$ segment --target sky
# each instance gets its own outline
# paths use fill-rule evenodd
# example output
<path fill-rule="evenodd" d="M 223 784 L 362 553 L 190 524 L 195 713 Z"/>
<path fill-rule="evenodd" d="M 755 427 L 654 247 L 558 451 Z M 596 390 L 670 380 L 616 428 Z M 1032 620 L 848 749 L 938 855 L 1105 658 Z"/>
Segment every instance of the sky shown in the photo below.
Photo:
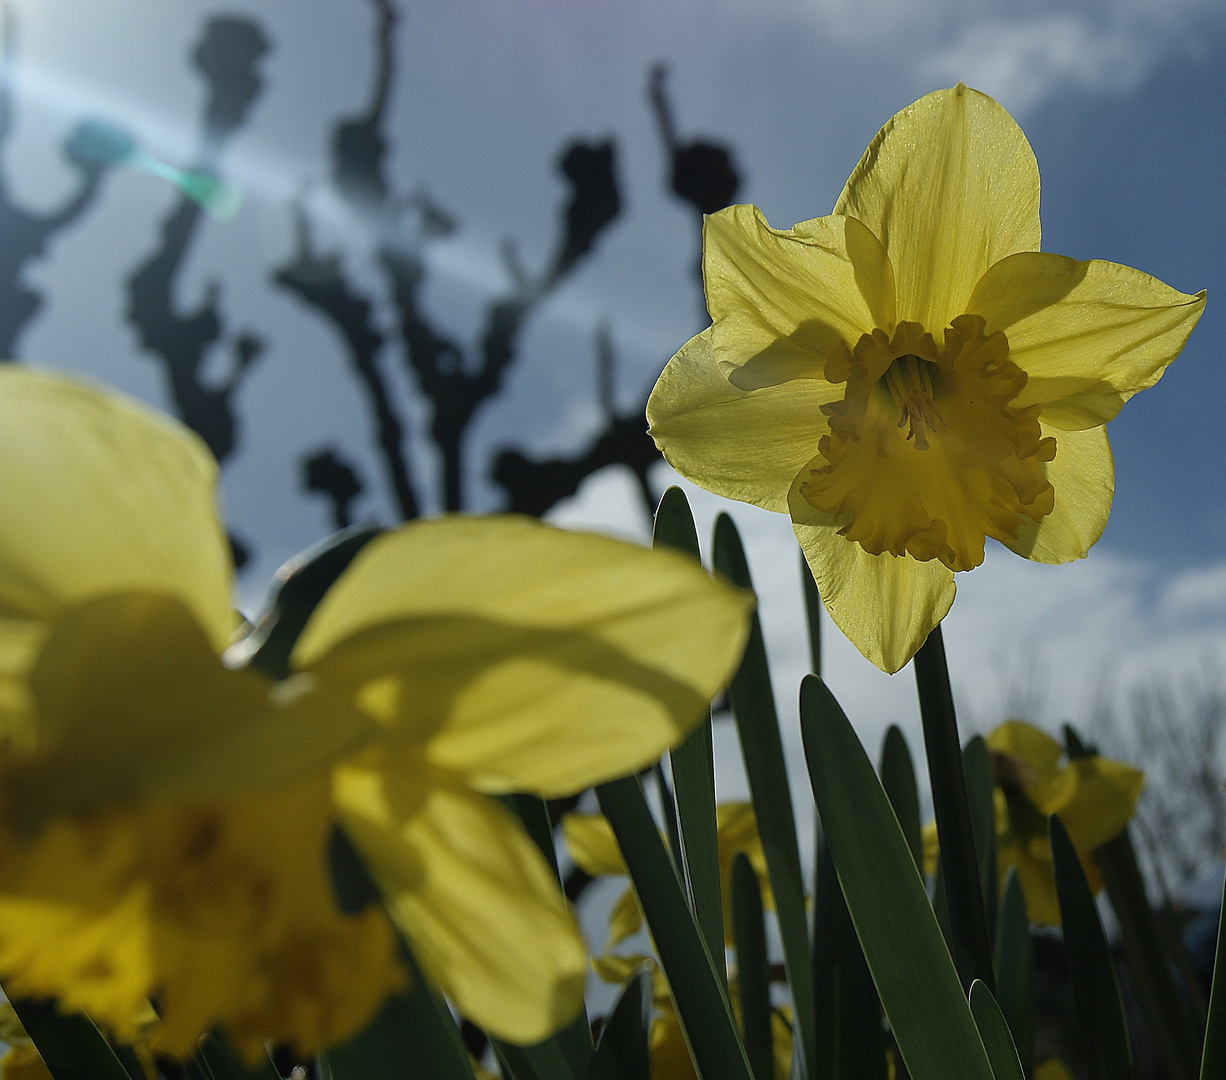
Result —
<path fill-rule="evenodd" d="M 606 325 L 617 357 L 613 392 L 623 410 L 639 403 L 667 358 L 700 327 L 695 214 L 665 190 L 665 161 L 645 92 L 650 65 L 665 60 L 679 130 L 730 146 L 744 181 L 738 198 L 758 204 L 777 228 L 827 213 L 864 147 L 889 116 L 925 92 L 961 80 L 998 98 L 1025 129 L 1040 162 L 1045 250 L 1136 265 L 1185 292 L 1209 289 L 1207 309 L 1188 346 L 1157 387 L 1135 398 L 1109 427 L 1118 472 L 1112 522 L 1088 559 L 1068 567 L 1038 567 L 993 546 L 983 566 L 965 575 L 944 633 L 963 726 L 974 731 L 1020 710 L 1049 725 L 1126 707 L 1131 689 L 1156 679 L 1213 681 L 1226 657 L 1226 502 L 1222 466 L 1224 279 L 1226 140 L 1226 8 L 1214 0 L 1134 0 L 1072 3 L 960 0 L 458 0 L 449 4 L 402 1 L 389 129 L 394 180 L 400 192 L 427 190 L 461 225 L 429 249 L 428 311 L 438 324 L 468 343 L 476 339 L 484 306 L 509 286 L 502 245 L 511 236 L 526 267 L 547 259 L 564 193 L 553 163 L 568 140 L 613 138 L 624 210 L 588 260 L 532 315 L 507 392 L 478 416 L 470 478 L 477 510 L 497 510 L 498 491 L 482 473 L 488 450 L 511 443 L 534 455 L 572 451 L 601 424 L 593 336 Z M 186 0 L 170 5 L 149 0 L 15 0 L 14 130 L 0 164 L 15 203 L 29 210 L 56 208 L 74 188 L 59 145 L 82 116 L 123 123 L 155 157 L 182 166 L 194 152 L 202 85 L 186 60 L 208 17 L 236 13 L 259 21 L 273 47 L 262 66 L 266 89 L 224 158 L 224 171 L 246 191 L 242 211 L 203 230 L 178 284 L 180 305 L 191 309 L 215 280 L 225 335 L 209 360 L 215 379 L 224 377 L 229 342 L 248 329 L 268 346 L 237 394 L 241 445 L 223 475 L 226 518 L 256 553 L 239 582 L 239 602 L 250 611 L 277 564 L 330 530 L 325 505 L 297 491 L 300 456 L 331 442 L 370 480 L 357 515 L 389 521 L 393 515 L 372 447 L 371 421 L 333 330 L 270 279 L 294 249 L 293 200 L 304 200 L 322 248 L 335 252 L 385 327 L 392 318 L 373 257 L 374 236 L 329 193 L 327 150 L 332 124 L 364 108 L 372 81 L 373 6 L 363 0 Z M 125 321 L 123 280 L 152 250 L 175 191 L 149 174 L 125 168 L 108 177 L 92 211 L 55 237 L 24 276 L 46 301 L 20 341 L 20 358 L 104 381 L 162 408 L 169 404 L 162 374 Z M 731 512 L 747 535 L 780 702 L 793 746 L 796 685 L 806 666 L 796 549 L 786 519 L 721 501 L 687 485 L 705 536 L 716 513 Z M 876 671 L 830 626 L 824 674 L 872 748 L 889 721 L 917 731 L 910 670 L 890 678 Z M 628 475 L 599 473 L 553 519 L 643 540 L 649 524 Z M 391 352 L 378 359 L 403 398 L 418 479 L 431 492 L 424 410 Z M 652 478 L 658 490 L 679 479 L 661 465 Z"/>

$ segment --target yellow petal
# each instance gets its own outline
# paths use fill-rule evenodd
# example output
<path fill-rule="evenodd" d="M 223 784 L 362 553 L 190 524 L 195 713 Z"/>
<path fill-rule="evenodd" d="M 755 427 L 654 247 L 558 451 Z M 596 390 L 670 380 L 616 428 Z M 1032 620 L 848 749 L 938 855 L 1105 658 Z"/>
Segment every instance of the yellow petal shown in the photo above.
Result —
<path fill-rule="evenodd" d="M 482 791 L 525 790 L 553 798 L 644 766 L 686 734 L 736 667 L 746 634 L 751 598 L 709 577 L 694 561 L 676 553 L 648 550 L 596 536 L 562 532 L 524 518 L 452 518 L 406 526 L 369 544 L 318 607 L 293 653 L 292 663 L 310 668 L 322 685 L 351 685 L 385 725 L 385 742 L 423 748 L 433 764 L 461 774 Z"/>
<path fill-rule="evenodd" d="M 619 897 L 610 911 L 608 936 L 605 947 L 610 948 L 620 943 L 640 930 L 642 926 L 642 914 L 632 888 L 627 888 Z"/>
<path fill-rule="evenodd" d="M 0 972 L 10 993 L 39 997 L 56 996 L 64 1010 L 84 1011 L 128 1042 L 145 1033 L 148 997 L 157 995 L 160 1021 L 149 1035 L 153 1048 L 179 1057 L 191 1054 L 203 1032 L 223 1024 L 245 1059 L 258 1059 L 266 1041 L 287 1042 L 306 1055 L 362 1029 L 385 996 L 403 983 L 389 924 L 378 907 L 349 918 L 340 913 L 333 898 L 326 855 L 331 823 L 328 779 L 275 795 L 199 805 L 144 804 L 56 818 L 36 834 L 23 834 L 0 822 Z"/>
<path fill-rule="evenodd" d="M 647 417 L 651 433 L 664 457 L 679 473 L 713 493 L 779 512 L 787 512 L 787 494 L 800 468 L 816 454 L 818 442 L 829 426 L 821 407 L 841 399 L 844 387 L 812 377 L 750 391 L 738 389 L 719 371 L 710 328 L 689 341 L 667 364 L 648 400 Z"/>
<path fill-rule="evenodd" d="M 0 1080 L 54 1080 L 50 1072 L 38 1051 L 32 1044 L 23 1044 L 9 1047 L 0 1061 Z"/>
<path fill-rule="evenodd" d="M 491 1034 L 521 1044 L 537 1043 L 572 1019 L 581 1004 L 586 964 L 582 940 L 555 878 L 537 848 L 505 810 L 436 771 L 424 770 L 409 760 L 389 760 L 382 764 L 338 768 L 334 791 L 340 817 L 379 886 L 391 914 L 409 940 L 418 961 L 462 1013 Z"/>
<path fill-rule="evenodd" d="M 570 813 L 564 816 L 561 822 L 564 840 L 568 853 L 578 867 L 592 876 L 615 875 L 626 875 L 626 868 L 611 827 L 602 814 Z"/>
<path fill-rule="evenodd" d="M 793 528 L 818 587 L 823 602 L 833 621 L 867 659 L 890 674 L 906 664 L 949 610 L 955 594 L 953 573 L 936 559 L 921 562 L 908 556 L 871 555 L 860 545 L 837 534 L 840 523 L 819 512 L 794 487 L 791 502 Z"/>
<path fill-rule="evenodd" d="M 991 266 L 976 285 L 966 310 L 984 316 L 988 332 L 1002 330 L 1009 339 L 1010 359 L 1029 374 L 1016 405 L 1041 404 L 1043 422 L 1058 428 L 1080 429 L 1109 422 L 1132 395 L 1155 384 L 1180 351 L 1203 310 L 1205 294 L 1186 295 L 1135 269 L 1104 261 L 1080 262 L 1056 255 L 1034 251 L 1014 255 Z"/>
<path fill-rule="evenodd" d="M 741 389 L 751 390 L 795 379 L 822 379 L 827 352 L 839 342 L 852 344 L 875 327 L 893 328 L 894 319 L 893 281 L 889 261 L 876 237 L 857 220 L 832 216 L 808 221 L 788 231 L 771 229 L 756 206 L 736 205 L 705 217 L 703 236 L 704 288 L 712 321 L 712 342 L 722 373 Z"/>
<path fill-rule="evenodd" d="M 65 609 L 52 622 L 28 680 L 32 703 L 26 747 L 11 749 L 0 762 L 12 814 L 25 829 L 35 828 L 54 814 L 94 808 L 109 802 L 168 797 L 197 799 L 244 792 L 251 794 L 327 775 L 335 758 L 363 746 L 377 725 L 343 702 L 295 698 L 292 684 L 276 687 L 255 672 L 227 670 L 189 611 L 179 601 L 165 596 L 129 593 L 102 597 Z"/>
<path fill-rule="evenodd" d="M 1143 773 L 1127 764 L 1095 756 L 1073 760 L 1028 795 L 1042 814 L 1057 813 L 1065 825 L 1078 853 L 1088 853 L 1119 834 L 1128 824 L 1143 785 Z"/>
<path fill-rule="evenodd" d="M 15 365 L 0 369 L 0 397 L 5 421 L 0 426 L 0 504 L 5 507 L 0 536 L 0 609 L 6 616 L 48 621 L 63 606 L 114 591 L 140 590 L 178 597 L 193 614 L 218 652 L 227 643 L 232 629 L 229 550 L 215 511 L 216 464 L 201 441 L 188 430 L 117 395 Z"/>
<path fill-rule="evenodd" d="M 938 338 L 953 318 L 964 313 L 976 283 L 990 266 L 1014 252 L 1037 250 L 1040 245 L 1038 168 L 1028 142 L 1009 114 L 989 97 L 961 85 L 929 94 L 897 114 L 881 129 L 854 170 L 834 208 L 837 215 L 850 215 L 865 224 L 884 245 L 895 275 L 898 321 L 915 321 Z"/>
<path fill-rule="evenodd" d="M 1113 459 L 1105 427 L 1095 427 L 1082 430 L 1055 430 L 1040 422 L 1042 437 L 1055 436 L 1057 445 L 1055 459 L 1044 464 L 1043 471 L 1054 490 L 1054 509 L 1039 521 L 1023 517 L 1016 541 L 1006 544 L 1013 552 L 1038 562 L 1053 564 L 1084 557 L 1105 528 L 1112 502 L 1114 482 Z"/>
<path fill-rule="evenodd" d="M 1024 721 L 1008 720 L 998 726 L 984 736 L 986 745 L 992 751 L 1020 759 L 1033 770 L 1033 775 L 1025 786 L 1029 787 L 1044 781 L 1054 775 L 1065 750 L 1061 744 L 1037 727 Z"/>

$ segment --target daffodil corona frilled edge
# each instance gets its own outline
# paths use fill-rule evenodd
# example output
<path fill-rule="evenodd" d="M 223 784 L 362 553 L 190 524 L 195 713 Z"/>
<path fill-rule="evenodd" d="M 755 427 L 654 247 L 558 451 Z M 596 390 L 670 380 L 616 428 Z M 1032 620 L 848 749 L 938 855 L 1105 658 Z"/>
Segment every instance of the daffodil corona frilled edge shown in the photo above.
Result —
<path fill-rule="evenodd" d="M 863 154 L 830 215 L 775 231 L 754 206 L 734 206 L 705 218 L 703 281 L 712 326 L 688 342 L 667 365 L 648 402 L 648 418 L 656 444 L 679 473 L 717 494 L 788 513 L 830 615 L 864 655 L 888 672 L 904 665 L 954 601 L 954 573 L 980 565 L 989 536 L 1029 559 L 1055 564 L 1084 556 L 1103 530 L 1112 501 L 1113 466 L 1104 426 L 1133 394 L 1154 384 L 1182 347 L 1203 309 L 1204 294 L 1186 295 L 1137 270 L 1104 261 L 1083 262 L 1040 251 L 1039 176 L 1032 150 L 1015 122 L 994 100 L 961 85 L 926 96 L 890 119 Z"/>
<path fill-rule="evenodd" d="M 682 556 L 549 528 L 525 519 L 450 518 L 392 529 L 369 543 L 321 600 L 289 656 L 290 677 L 277 681 L 236 665 L 228 545 L 215 511 L 216 464 L 192 433 L 120 397 L 32 370 L 5 365 L 0 377 L 0 977 L 11 996 L 56 997 L 64 1010 L 82 1010 L 119 1037 L 171 1055 L 191 1054 L 201 1033 L 221 1024 L 245 1058 L 258 1058 L 266 1041 L 293 1044 L 303 1054 L 354 1035 L 404 979 L 393 946 L 396 930 L 458 1009 L 494 1035 L 529 1045 L 566 1023 L 580 1007 L 586 954 L 554 875 L 519 825 L 489 795 L 515 790 L 554 798 L 644 766 L 687 733 L 739 661 L 751 601 Z M 353 915 L 338 909 L 329 872 L 328 841 L 338 822 L 360 852 L 385 901 Z"/>

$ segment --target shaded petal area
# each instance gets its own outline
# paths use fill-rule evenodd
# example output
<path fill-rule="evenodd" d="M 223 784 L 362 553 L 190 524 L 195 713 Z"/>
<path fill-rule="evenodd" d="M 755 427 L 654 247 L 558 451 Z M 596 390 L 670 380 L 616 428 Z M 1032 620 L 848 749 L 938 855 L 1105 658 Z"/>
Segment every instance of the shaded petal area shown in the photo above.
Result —
<path fill-rule="evenodd" d="M 1056 428 L 1079 429 L 1101 425 L 1112 419 L 1130 396 L 1155 384 L 1183 346 L 1203 310 L 1205 294 L 1185 295 L 1151 276 L 1122 265 L 1101 261 L 1080 262 L 1053 254 L 1034 251 L 1016 254 L 991 266 L 976 285 L 966 310 L 984 317 L 988 332 L 1003 330 L 1009 339 L 1010 358 L 1030 376 L 1017 401 L 1018 406 L 1043 405 L 1042 421 Z"/>
<path fill-rule="evenodd" d="M 1040 248 L 1039 175 L 1033 152 L 1017 124 L 1001 106 L 986 95 L 961 86 L 927 95 L 897 114 L 883 127 L 863 155 L 835 205 L 834 214 L 851 216 L 865 224 L 885 247 L 894 272 L 898 321 L 915 321 L 937 336 L 957 316 L 963 314 L 976 283 L 990 266 L 1012 253 Z"/>
<path fill-rule="evenodd" d="M 0 772 L 9 801 L 8 813 L 23 829 L 36 829 L 54 814 L 90 810 L 105 803 L 161 798 L 204 799 L 290 786 L 327 775 L 334 759 L 369 743 L 377 725 L 344 702 L 296 693 L 293 683 L 276 686 L 256 672 L 226 669 L 198 624 L 181 602 L 168 596 L 128 593 L 97 598 L 65 609 L 51 623 L 28 678 L 29 712 L 24 719 L 24 741 L 0 756 Z"/>
<path fill-rule="evenodd" d="M 433 764 L 457 772 L 483 791 L 529 790 L 547 797 L 559 796 L 645 765 L 687 732 L 728 677 L 742 651 L 751 598 L 709 577 L 696 562 L 677 553 L 647 550 L 595 536 L 562 532 L 523 518 L 475 519 L 458 517 L 408 526 L 370 543 L 317 609 L 292 655 L 293 664 L 308 666 L 322 686 L 351 686 L 363 708 L 383 724 L 387 744 L 420 747 Z"/>
<path fill-rule="evenodd" d="M 4 365 L 0 372 L 0 393 L 5 403 L 4 425 L 0 425 L 0 503 L 5 507 L 0 532 L 0 616 L 47 621 L 63 606 L 115 591 L 142 590 L 179 598 L 193 614 L 218 652 L 227 644 L 234 624 L 230 603 L 231 570 L 228 546 L 215 511 L 216 464 L 202 442 L 188 430 L 112 393 L 15 365 Z"/>
<path fill-rule="evenodd" d="M 1054 491 L 1053 510 L 1038 522 L 1022 517 L 1016 540 L 1005 543 L 1015 553 L 1037 562 L 1055 564 L 1084 557 L 1100 536 L 1107 522 L 1112 502 L 1114 481 L 1113 459 L 1105 427 L 1095 427 L 1082 430 L 1059 430 L 1050 428 L 1040 420 L 1043 437 L 1055 436 L 1057 447 L 1054 460 L 1044 463 L 1044 472 Z"/>
<path fill-rule="evenodd" d="M 689 341 L 667 364 L 648 401 L 647 417 L 651 433 L 663 455 L 678 472 L 713 493 L 779 512 L 787 512 L 787 495 L 799 470 L 816 454 L 818 443 L 828 427 L 821 406 L 840 400 L 844 387 L 814 377 L 749 391 L 739 389 L 719 372 L 710 328 Z"/>
<path fill-rule="evenodd" d="M 137 1038 L 147 1019 L 147 998 L 156 994 L 161 1021 L 148 1036 L 153 1048 L 182 1057 L 192 1053 L 200 1032 L 223 1023 L 246 1059 L 258 1059 L 268 1038 L 288 1042 L 305 1054 L 352 1035 L 365 1024 L 386 995 L 403 983 L 387 919 L 374 907 L 354 917 L 342 916 L 333 900 L 325 853 L 331 823 L 327 777 L 284 793 L 205 806 L 164 804 L 110 808 L 80 815 L 62 815 L 34 835 L 17 834 L 6 822 L 0 830 L 0 970 L 10 993 L 57 998 L 65 1010 L 84 1011 L 128 1042 Z"/>
<path fill-rule="evenodd" d="M 410 941 L 419 963 L 464 1015 L 495 1036 L 523 1044 L 537 1043 L 571 1019 L 581 1004 L 586 964 L 583 943 L 553 874 L 519 825 L 496 803 L 470 791 L 438 771 L 414 764 L 409 758 L 390 758 L 377 764 L 339 767 L 334 787 L 336 804 L 346 829 L 380 888 L 390 912 Z"/>
<path fill-rule="evenodd" d="M 919 561 L 907 556 L 871 555 L 859 544 L 837 534 L 842 523 L 816 510 L 799 492 L 799 481 L 790 499 L 793 527 L 830 617 L 865 657 L 890 674 L 905 665 L 951 607 L 956 592 L 952 572 L 937 560 Z M 825 461 L 817 459 L 813 467 L 820 467 Z"/>
<path fill-rule="evenodd" d="M 756 206 L 738 204 L 706 217 L 703 232 L 704 290 L 713 324 L 712 333 L 721 371 L 740 389 L 754 389 L 800 378 L 821 379 L 826 353 L 839 342 L 854 342 L 877 326 L 894 326 L 894 286 L 888 258 L 876 237 L 857 220 L 832 216 L 811 220 L 786 231 L 771 229 Z"/>

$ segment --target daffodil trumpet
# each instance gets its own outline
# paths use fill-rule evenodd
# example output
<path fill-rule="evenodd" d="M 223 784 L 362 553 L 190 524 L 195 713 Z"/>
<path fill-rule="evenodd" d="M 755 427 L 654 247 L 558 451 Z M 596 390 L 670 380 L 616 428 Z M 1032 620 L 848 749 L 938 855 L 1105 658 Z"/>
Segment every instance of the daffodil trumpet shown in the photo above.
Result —
<path fill-rule="evenodd" d="M 281 590 L 280 624 L 250 636 L 231 608 L 232 565 L 216 507 L 216 464 L 196 435 L 115 394 L 12 364 L 0 371 L 0 747 L 0 978 L 11 995 L 56 999 L 63 1010 L 84 1012 L 117 1038 L 180 1057 L 192 1054 L 202 1033 L 221 1027 L 242 1057 L 253 1062 L 272 1041 L 308 1054 L 360 1032 L 387 995 L 405 984 L 394 937 L 403 934 L 421 968 L 457 1009 L 497 1037 L 530 1045 L 566 1024 L 581 1006 L 586 954 L 553 872 L 516 820 L 489 796 L 514 791 L 555 798 L 644 767 L 693 728 L 740 658 L 752 601 L 683 556 L 550 528 L 528 519 L 449 517 L 340 541 L 341 563 L 311 597 L 305 572 Z M 382 900 L 352 912 L 339 906 L 329 868 L 329 842 L 338 823 L 359 854 Z"/>
<path fill-rule="evenodd" d="M 1055 564 L 1083 557 L 1104 529 L 1113 494 L 1113 464 L 1104 426 L 1133 394 L 1154 384 L 1181 349 L 1204 307 L 1204 293 L 1183 294 L 1142 272 L 1106 261 L 1080 261 L 1040 251 L 1039 174 L 1031 148 L 1011 116 L 991 98 L 961 85 L 925 96 L 890 119 L 869 146 L 829 215 L 778 231 L 752 205 L 733 206 L 705 218 L 703 239 L 704 290 L 713 325 L 689 341 L 667 364 L 647 404 L 651 433 L 665 457 L 681 475 L 718 494 L 788 514 L 828 612 L 845 634 L 877 666 L 894 673 L 908 661 L 954 602 L 954 575 L 980 565 L 989 537 L 1028 559 Z"/>

